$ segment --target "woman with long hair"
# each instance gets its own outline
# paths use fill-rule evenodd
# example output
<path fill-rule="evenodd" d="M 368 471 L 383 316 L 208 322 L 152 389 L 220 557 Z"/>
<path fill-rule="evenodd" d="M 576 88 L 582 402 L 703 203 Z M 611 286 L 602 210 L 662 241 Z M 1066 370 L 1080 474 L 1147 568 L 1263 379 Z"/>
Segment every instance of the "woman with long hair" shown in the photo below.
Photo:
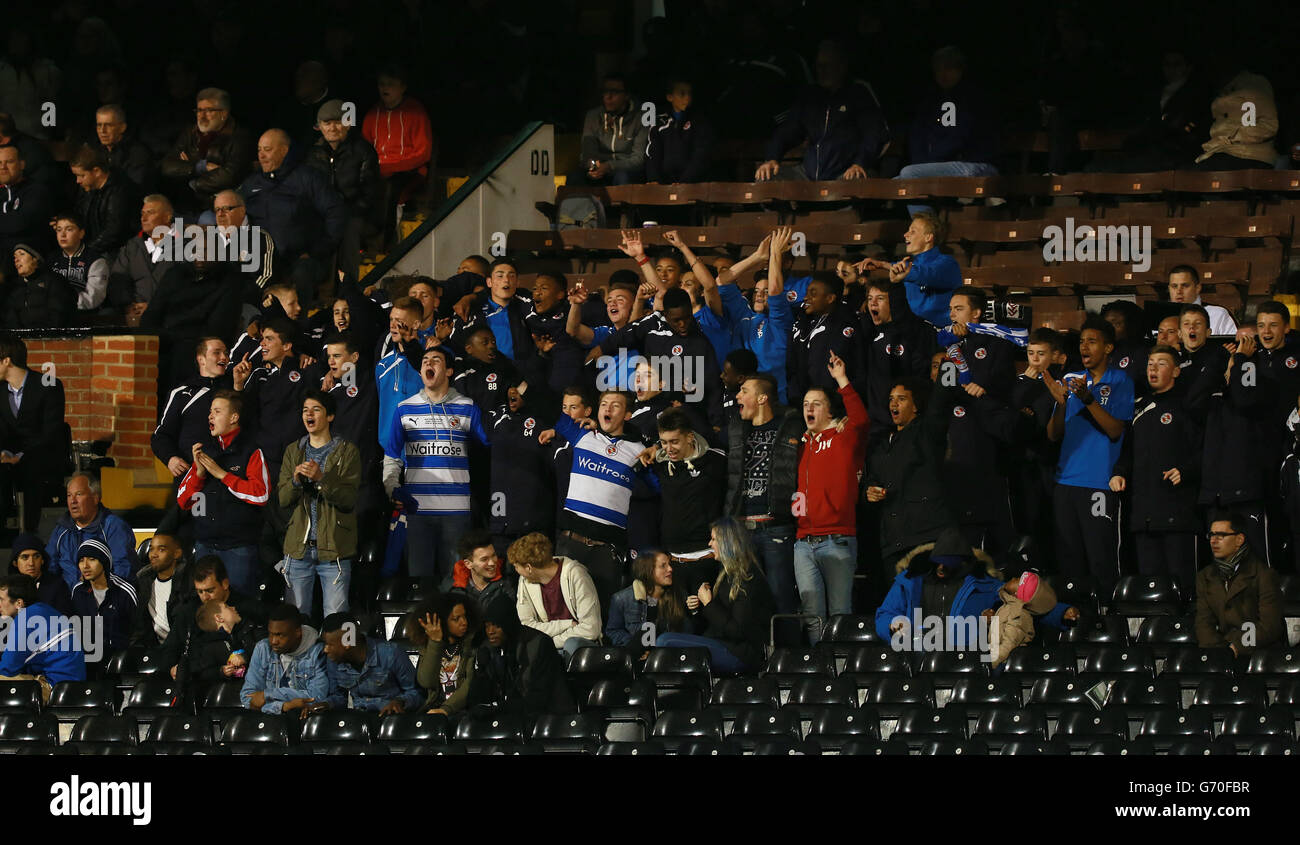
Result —
<path fill-rule="evenodd" d="M 674 584 L 673 564 L 667 553 L 656 549 L 647 549 L 639 552 L 632 565 L 633 583 L 612 596 L 608 622 L 604 631 L 606 639 L 613 645 L 628 647 L 636 655 L 644 655 L 648 644 L 654 642 L 654 635 L 660 632 L 689 632 L 691 628 L 683 601 Z M 647 640 L 646 632 L 652 632 L 652 636 Z"/>
<path fill-rule="evenodd" d="M 453 593 L 421 604 L 408 618 L 406 625 L 407 637 L 422 649 L 417 666 L 417 682 L 430 692 L 425 704 L 426 712 L 452 716 L 463 710 L 467 704 L 473 671 L 472 640 L 480 628 L 479 610 L 477 604 L 463 595 Z"/>
<path fill-rule="evenodd" d="M 656 645 L 679 647 L 703 646 L 709 649 L 714 670 L 725 672 L 753 671 L 763 663 L 763 647 L 768 638 L 770 620 L 775 611 L 775 602 L 766 578 L 761 570 L 749 532 L 735 518 L 728 516 L 715 521 L 711 527 L 710 546 L 722 570 L 711 587 L 707 582 L 701 585 L 696 595 L 686 598 L 688 611 L 698 611 L 704 626 L 703 634 L 667 633 L 657 637 Z"/>

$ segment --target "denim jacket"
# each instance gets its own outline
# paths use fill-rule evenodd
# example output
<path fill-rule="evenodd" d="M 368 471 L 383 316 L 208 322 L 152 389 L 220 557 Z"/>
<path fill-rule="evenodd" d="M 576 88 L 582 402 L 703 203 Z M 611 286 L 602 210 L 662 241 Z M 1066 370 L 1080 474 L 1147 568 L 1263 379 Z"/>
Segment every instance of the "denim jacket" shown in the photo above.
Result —
<path fill-rule="evenodd" d="M 261 691 L 266 695 L 262 713 L 280 713 L 284 703 L 300 697 L 322 701 L 329 694 L 329 680 L 323 648 L 315 628 L 303 625 L 303 641 L 293 655 L 289 670 L 285 670 L 281 656 L 272 652 L 268 639 L 261 640 L 255 648 L 249 663 L 240 697 L 244 706 L 251 707 L 252 694 Z"/>
<path fill-rule="evenodd" d="M 379 711 L 394 699 L 401 701 L 406 710 L 414 710 L 424 701 L 424 695 L 417 685 L 415 668 L 404 651 L 395 644 L 367 639 L 365 663 L 360 670 L 346 662 L 327 661 L 329 692 L 327 700 L 331 707 Z"/>

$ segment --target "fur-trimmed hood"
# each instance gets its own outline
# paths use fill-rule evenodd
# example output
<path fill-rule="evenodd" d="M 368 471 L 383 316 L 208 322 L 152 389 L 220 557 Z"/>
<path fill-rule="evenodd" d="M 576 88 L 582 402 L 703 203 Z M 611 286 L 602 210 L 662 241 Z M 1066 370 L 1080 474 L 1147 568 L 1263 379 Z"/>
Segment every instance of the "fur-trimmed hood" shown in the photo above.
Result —
<path fill-rule="evenodd" d="M 673 473 L 675 467 L 683 465 L 692 470 L 691 462 L 697 460 L 710 450 L 707 440 L 697 432 L 692 432 L 692 445 L 688 454 L 679 461 L 669 461 L 663 446 L 658 446 L 654 456 L 655 463 L 667 463 L 669 474 Z"/>
<path fill-rule="evenodd" d="M 898 573 L 908 572 L 913 576 L 926 574 L 931 570 L 930 555 L 937 543 L 931 542 L 917 546 L 900 559 L 895 568 Z M 971 552 L 974 562 L 970 574 L 979 577 L 993 577 L 1002 580 L 1002 573 L 996 567 L 993 557 L 983 550 L 971 547 Z"/>

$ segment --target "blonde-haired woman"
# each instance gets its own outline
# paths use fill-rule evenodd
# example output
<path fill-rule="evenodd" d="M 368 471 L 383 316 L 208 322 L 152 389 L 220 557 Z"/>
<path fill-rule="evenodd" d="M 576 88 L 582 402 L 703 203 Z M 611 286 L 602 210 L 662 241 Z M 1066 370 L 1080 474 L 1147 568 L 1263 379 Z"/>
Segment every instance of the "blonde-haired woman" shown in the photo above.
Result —
<path fill-rule="evenodd" d="M 724 672 L 742 672 L 756 670 L 763 662 L 763 647 L 768 638 L 770 620 L 775 611 L 775 601 L 759 564 L 749 533 L 740 522 L 731 517 L 723 517 L 712 524 L 710 546 L 722 570 L 713 585 L 702 584 L 697 594 L 686 599 L 687 609 L 700 614 L 703 626 L 703 635 L 668 633 L 657 638 L 656 645 L 678 647 L 702 646 L 709 649 L 714 670 Z"/>

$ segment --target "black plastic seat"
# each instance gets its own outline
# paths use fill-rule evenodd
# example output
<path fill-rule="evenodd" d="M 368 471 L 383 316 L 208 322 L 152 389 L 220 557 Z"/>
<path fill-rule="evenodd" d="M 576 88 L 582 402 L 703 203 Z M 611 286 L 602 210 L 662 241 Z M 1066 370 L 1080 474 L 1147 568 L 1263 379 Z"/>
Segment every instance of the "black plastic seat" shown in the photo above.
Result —
<path fill-rule="evenodd" d="M 372 733 L 371 716 L 368 712 L 358 710 L 330 709 L 309 715 L 302 725 L 301 741 L 309 744 L 321 742 L 332 743 L 370 743 Z"/>
<path fill-rule="evenodd" d="M 759 708 L 764 707 L 775 709 L 780 706 L 780 691 L 774 679 L 766 678 L 739 677 L 718 679 L 713 686 L 710 697 L 710 707 L 730 711 L 732 717 L 740 709 Z"/>
<path fill-rule="evenodd" d="M 94 754 L 117 753 L 101 747 L 105 745 L 114 745 L 132 748 L 138 744 L 138 726 L 135 720 L 128 716 L 118 716 L 94 714 L 83 716 L 74 724 L 66 742 L 76 746 L 80 754 Z"/>
<path fill-rule="evenodd" d="M 987 745 L 980 739 L 961 740 L 932 738 L 925 741 L 920 747 L 919 754 L 923 756 L 984 756 L 989 754 Z"/>
<path fill-rule="evenodd" d="M 815 740 L 800 740 L 785 736 L 780 737 L 766 737 L 756 740 L 748 751 L 755 756 L 819 756 L 823 753 L 821 747 Z"/>
<path fill-rule="evenodd" d="M 989 664 L 981 659 L 980 653 L 975 651 L 939 651 L 919 654 L 916 675 L 929 675 L 937 687 L 951 687 L 956 680 L 973 677 L 988 677 Z"/>
<path fill-rule="evenodd" d="M 455 738 L 458 742 L 465 744 L 469 753 L 475 753 L 485 746 L 495 744 L 522 744 L 525 740 L 522 720 L 516 715 L 488 711 L 483 713 L 468 713 L 457 723 Z"/>
<path fill-rule="evenodd" d="M 1198 685 L 1193 698 L 1193 706 L 1210 708 L 1213 713 L 1218 714 L 1240 707 L 1263 707 L 1268 703 L 1267 690 L 1262 679 L 1255 678 L 1207 677 Z"/>
<path fill-rule="evenodd" d="M 722 739 L 711 737 L 684 737 L 675 742 L 666 739 L 664 742 L 669 754 L 680 756 L 737 756 L 743 753 L 741 747 L 735 742 L 729 739 Z"/>
<path fill-rule="evenodd" d="M 1243 706 L 1225 713 L 1217 732 L 1218 736 L 1231 738 L 1238 743 L 1245 742 L 1249 744 L 1263 737 L 1278 738 L 1293 742 L 1295 738 L 1295 727 L 1292 715 L 1283 708 L 1273 708 L 1258 706 Z"/>
<path fill-rule="evenodd" d="M 1158 658 L 1165 658 L 1174 651 L 1181 648 L 1196 645 L 1196 639 L 1194 617 L 1151 616 L 1142 622 L 1134 642 L 1151 648 Z"/>
<path fill-rule="evenodd" d="M 210 749 L 212 745 L 211 725 L 205 718 L 177 712 L 158 715 L 150 724 L 143 744 L 152 747 L 156 753 L 169 754 L 185 753 L 183 749 L 188 746 L 197 746 Z"/>
<path fill-rule="evenodd" d="M 1126 742 L 1111 738 L 1105 738 L 1091 744 L 1085 754 L 1092 755 L 1115 756 L 1149 756 L 1155 753 L 1154 748 L 1149 740 L 1141 738 L 1132 739 Z"/>
<path fill-rule="evenodd" d="M 1079 672 L 1076 653 L 1072 646 L 1059 644 L 1048 648 L 1019 648 L 1012 651 L 1004 664 L 1003 676 L 1013 679 L 1021 685 L 1022 693 L 1028 693 L 1036 681 L 1042 678 L 1055 675 L 1074 676 Z"/>
<path fill-rule="evenodd" d="M 1233 753 L 1231 745 L 1223 743 L 1217 743 L 1207 737 L 1196 736 L 1192 737 L 1175 737 L 1158 740 L 1154 743 L 1158 753 L 1163 750 L 1167 756 L 1208 756 Z"/>
<path fill-rule="evenodd" d="M 595 753 L 604 738 L 604 721 L 598 717 L 590 714 L 543 714 L 538 716 L 532 732 L 532 742 L 541 745 L 544 752 L 568 754 L 581 753 Z"/>
<path fill-rule="evenodd" d="M 805 738 L 817 741 L 824 750 L 836 751 L 848 742 L 870 739 L 878 739 L 880 735 L 878 716 L 874 710 L 845 707 L 826 707 L 807 714 L 808 724 Z"/>
<path fill-rule="evenodd" d="M 608 742 L 601 745 L 595 753 L 599 756 L 661 756 L 667 753 L 663 744 L 658 742 Z"/>
<path fill-rule="evenodd" d="M 791 687 L 786 705 L 800 708 L 811 707 L 836 706 L 853 707 L 857 702 L 857 693 L 855 688 L 848 680 L 837 678 L 813 677 L 798 678 Z"/>
<path fill-rule="evenodd" d="M 1130 631 L 1136 631 L 1133 627 L 1135 620 L 1139 626 L 1140 621 L 1153 616 L 1180 616 L 1183 611 L 1184 599 L 1175 578 L 1167 575 L 1129 575 L 1121 577 L 1116 584 L 1109 609 L 1110 614 L 1130 619 Z"/>
<path fill-rule="evenodd" d="M 387 756 L 392 753 L 389 747 L 384 743 L 354 741 L 350 742 L 342 742 L 325 741 L 321 742 L 315 742 L 305 747 L 313 754 L 331 756 Z"/>
<path fill-rule="evenodd" d="M 964 740 L 967 736 L 967 715 L 963 708 L 955 707 L 947 707 L 942 709 L 918 708 L 910 708 L 899 714 L 896 727 L 890 737 L 904 739 L 910 746 L 915 742 L 919 745 L 920 739 L 937 736 Z"/>
<path fill-rule="evenodd" d="M 255 712 L 244 712 L 225 719 L 222 725 L 220 742 L 231 749 L 232 753 L 241 754 L 257 753 L 256 746 L 271 746 L 276 748 L 287 749 L 291 741 L 288 726 L 288 718 L 278 714 L 266 714 Z"/>
<path fill-rule="evenodd" d="M 978 714 L 972 736 L 989 742 L 991 737 L 1027 737 L 1037 739 L 1047 739 L 1047 734 L 1045 717 L 1041 712 L 1027 708 L 993 707 L 984 708 Z"/>
<path fill-rule="evenodd" d="M 19 680 L 0 681 L 0 713 L 29 713 L 34 714 L 40 712 L 43 703 L 40 682 L 33 680 L 29 681 Z"/>
<path fill-rule="evenodd" d="M 875 708 L 882 718 L 897 718 L 901 712 L 921 708 L 934 708 L 936 704 L 933 683 L 927 678 L 893 677 L 886 676 L 882 678 L 869 689 L 864 706 Z"/>
<path fill-rule="evenodd" d="M 752 751 L 755 743 L 763 739 L 782 737 L 797 741 L 801 739 L 800 723 L 796 714 L 789 710 L 752 710 L 738 715 L 728 737 L 740 745 L 743 751 Z"/>
<path fill-rule="evenodd" d="M 964 677 L 956 680 L 952 688 L 949 704 L 977 708 L 994 705 L 1020 707 L 1023 693 L 1017 680 L 1005 677 L 988 678 L 984 677 Z"/>
<path fill-rule="evenodd" d="M 1062 673 L 1057 675 L 1039 678 L 1033 685 L 1026 699 L 1026 706 L 1043 711 L 1047 716 L 1053 716 L 1067 709 L 1090 705 L 1089 691 L 1091 687 L 1086 680 Z"/>
<path fill-rule="evenodd" d="M 1004 739 L 999 745 L 997 753 L 1003 756 L 1061 756 L 1069 754 L 1069 747 L 1063 743 L 1031 737 L 1010 736 Z M 990 749 L 991 754 L 993 750 L 993 745 L 986 736 L 984 738 Z"/>
<path fill-rule="evenodd" d="M 1250 756 L 1294 756 L 1296 752 L 1295 743 L 1289 740 L 1277 738 L 1266 738 L 1255 741 L 1244 753 Z"/>
<path fill-rule="evenodd" d="M 1052 738 L 1065 743 L 1073 750 L 1083 750 L 1099 739 L 1110 738 L 1126 742 L 1130 736 L 1127 714 L 1118 708 L 1099 711 L 1089 705 L 1062 711 L 1058 716 Z"/>
<path fill-rule="evenodd" d="M 829 618 L 824 626 L 821 643 L 829 645 L 850 644 L 867 644 L 881 642 L 875 628 L 874 616 L 839 614 Z"/>
<path fill-rule="evenodd" d="M 814 649 L 778 648 L 773 651 L 762 672 L 761 676 L 772 678 L 782 690 L 787 690 L 799 679 L 810 675 L 826 677 L 834 677 L 834 665 L 833 658 L 825 652 Z"/>
<path fill-rule="evenodd" d="M 886 643 L 860 647 L 851 652 L 841 674 L 872 676 L 886 675 L 907 677 L 912 675 L 911 662 L 907 653 L 894 651 Z"/>
<path fill-rule="evenodd" d="M 1207 711 L 1201 710 L 1182 711 L 1172 707 L 1157 707 L 1146 713 L 1139 736 L 1149 738 L 1184 737 L 1210 737 L 1212 725 L 1210 715 Z"/>
<path fill-rule="evenodd" d="M 1049 577 L 1049 582 L 1057 595 L 1058 601 L 1079 608 L 1084 617 L 1091 616 L 1095 617 L 1099 615 L 1098 599 L 1095 579 L 1090 576 L 1074 577 L 1066 577 L 1062 575 L 1057 575 Z"/>
<path fill-rule="evenodd" d="M 675 749 L 689 740 L 715 740 L 720 743 L 723 738 L 723 727 L 720 713 L 713 710 L 692 711 L 666 711 L 657 718 L 652 729 L 652 737 L 662 742 L 670 753 L 675 753 Z"/>
<path fill-rule="evenodd" d="M 1262 677 L 1270 689 L 1278 688 L 1286 680 L 1300 672 L 1300 651 L 1277 649 L 1260 649 L 1250 654 L 1246 664 L 1247 675 Z"/>
<path fill-rule="evenodd" d="M 615 647 L 588 646 L 577 649 L 570 659 L 567 669 L 567 679 L 576 701 L 584 701 L 596 683 L 601 680 L 632 681 L 636 676 L 636 669 L 632 656 L 626 649 Z"/>
<path fill-rule="evenodd" d="M 1270 690 L 1273 694 L 1273 704 L 1284 705 L 1300 708 L 1300 677 L 1293 676 L 1280 679 L 1275 688 L 1270 686 Z"/>
<path fill-rule="evenodd" d="M 386 715 L 380 720 L 375 737 L 377 741 L 386 744 L 393 753 L 408 753 L 414 746 L 430 744 L 445 746 L 448 740 L 449 720 L 445 715 L 413 712 Z"/>
<path fill-rule="evenodd" d="M 1107 648 L 1125 647 L 1131 644 L 1127 621 L 1120 617 L 1084 614 L 1075 626 L 1067 629 L 1060 637 L 1059 642 L 1073 647 L 1077 655 L 1085 660 L 1095 651 Z"/>
<path fill-rule="evenodd" d="M 1136 675 L 1147 678 L 1155 678 L 1155 659 L 1150 647 L 1136 645 L 1120 649 L 1107 649 L 1094 652 L 1086 659 L 1082 675 L 1095 678 L 1115 679 L 1124 675 Z"/>
<path fill-rule="evenodd" d="M 650 648 L 642 673 L 642 678 L 655 686 L 657 709 L 700 709 L 703 705 L 712 685 L 711 659 L 707 648 L 695 647 L 691 648 Z"/>
<path fill-rule="evenodd" d="M 115 687 L 106 682 L 86 681 L 65 681 L 54 685 L 50 699 L 43 712 L 53 715 L 59 724 L 60 741 L 67 742 L 73 724 L 84 715 L 113 715 L 115 701 L 118 695 Z"/>
<path fill-rule="evenodd" d="M 0 713 L 0 750 L 11 754 L 23 745 L 41 746 L 57 744 L 59 736 L 58 722 L 52 715 L 28 713 Z"/>
<path fill-rule="evenodd" d="M 637 707 L 642 708 L 652 708 L 655 703 L 655 689 L 649 682 L 640 679 L 634 680 L 622 678 L 603 678 L 595 682 L 588 691 L 583 710 L 606 711 L 615 708 Z"/>
<path fill-rule="evenodd" d="M 910 754 L 909 746 L 899 738 L 885 741 L 873 740 L 854 740 L 843 744 L 839 750 L 840 756 L 906 756 Z"/>
<path fill-rule="evenodd" d="M 201 708 L 206 711 L 217 713 L 233 714 L 247 710 L 240 697 L 244 682 L 237 680 L 217 682 L 211 685 L 206 692 L 202 700 Z"/>
<path fill-rule="evenodd" d="M 443 745 L 437 744 L 419 744 L 411 746 L 407 753 L 413 756 L 464 756 L 468 754 L 466 746 L 455 742 Z"/>

